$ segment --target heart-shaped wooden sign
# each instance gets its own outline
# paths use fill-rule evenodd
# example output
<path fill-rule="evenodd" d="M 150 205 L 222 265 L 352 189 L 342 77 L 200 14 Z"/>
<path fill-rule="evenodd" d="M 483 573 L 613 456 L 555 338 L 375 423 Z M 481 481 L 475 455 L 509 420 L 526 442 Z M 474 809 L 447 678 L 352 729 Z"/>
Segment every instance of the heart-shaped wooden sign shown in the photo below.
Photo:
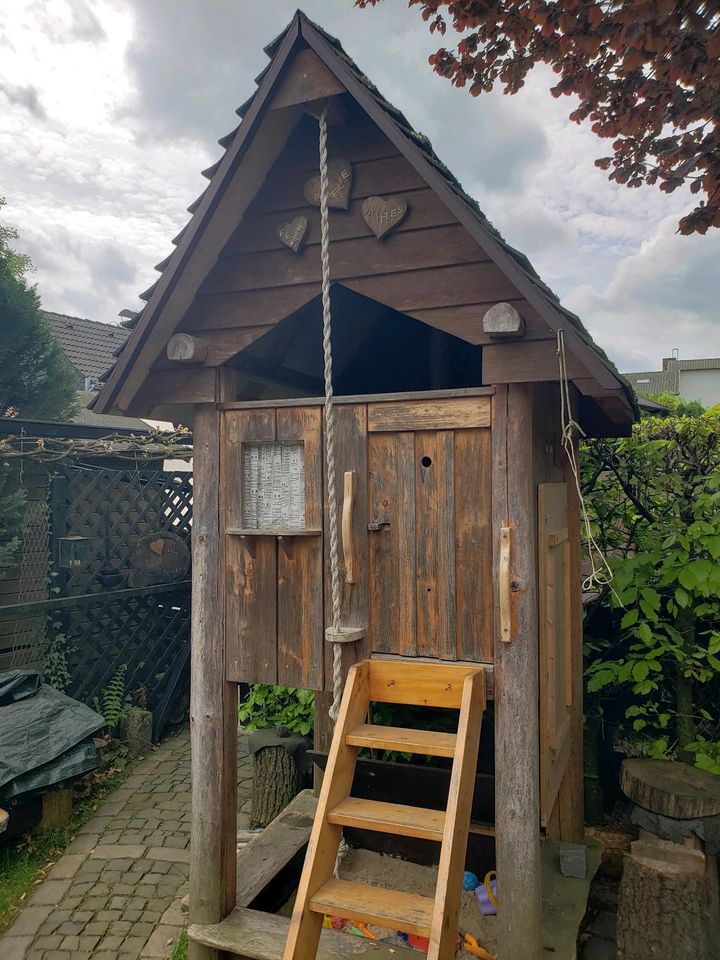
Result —
<path fill-rule="evenodd" d="M 347 210 L 349 206 L 352 181 L 352 164 L 343 157 L 328 161 L 328 206 Z M 319 172 L 307 181 L 304 188 L 305 199 L 312 205 L 319 206 L 320 202 L 320 177 Z"/>
<path fill-rule="evenodd" d="M 387 199 L 377 196 L 373 196 L 364 200 L 361 210 L 363 218 L 378 239 L 382 238 L 397 226 L 404 218 L 408 211 L 407 201 L 401 198 Z"/>
<path fill-rule="evenodd" d="M 277 235 L 280 241 L 296 253 L 302 248 L 308 228 L 308 219 L 304 216 L 299 216 L 291 221 L 283 223 L 277 228 Z"/>

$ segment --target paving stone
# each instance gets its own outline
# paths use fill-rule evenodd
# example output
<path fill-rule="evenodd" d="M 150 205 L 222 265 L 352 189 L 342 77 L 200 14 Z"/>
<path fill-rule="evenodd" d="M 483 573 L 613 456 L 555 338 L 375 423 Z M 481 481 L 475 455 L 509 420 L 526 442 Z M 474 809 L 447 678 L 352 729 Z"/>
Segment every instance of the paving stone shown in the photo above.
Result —
<path fill-rule="evenodd" d="M 154 896 L 156 889 L 155 885 L 148 884 L 144 883 L 138 885 L 135 890 L 136 898 L 141 898 L 144 902 Z"/>
<path fill-rule="evenodd" d="M 42 934 L 51 934 L 55 932 L 60 925 L 70 918 L 71 911 L 63 908 L 52 911 L 47 920 L 42 925 L 39 931 Z"/>
<path fill-rule="evenodd" d="M 87 910 L 74 910 L 71 916 L 71 920 L 86 924 L 92 920 L 94 915 L 93 911 Z"/>
<path fill-rule="evenodd" d="M 85 923 L 69 920 L 60 925 L 57 931 L 58 934 L 67 935 L 76 935 L 82 932 L 85 927 Z"/>
<path fill-rule="evenodd" d="M 63 938 L 61 935 L 48 935 L 36 937 L 34 943 L 34 947 L 39 950 L 51 950 L 58 949 Z"/>
<path fill-rule="evenodd" d="M 122 952 L 137 956 L 143 948 L 148 938 L 144 937 L 131 936 L 126 938 L 122 946 Z"/>
<path fill-rule="evenodd" d="M 97 920 L 104 921 L 108 921 L 108 922 L 120 919 L 121 913 L 119 910 L 114 910 L 106 909 L 98 912 L 96 916 Z"/>
<path fill-rule="evenodd" d="M 185 849 L 188 845 L 189 841 L 189 837 L 185 835 L 178 835 L 176 836 L 171 836 L 166 839 L 164 846 L 166 847 L 181 849 Z"/>
<path fill-rule="evenodd" d="M 183 928 L 170 925 L 162 925 L 157 927 L 148 940 L 140 955 L 143 960 L 164 960 L 170 952 L 170 947 L 167 945 L 169 940 L 175 941 Z"/>
<path fill-rule="evenodd" d="M 149 849 L 147 854 L 148 858 L 154 860 L 178 862 L 179 863 L 190 863 L 190 851 L 183 849 L 176 849 L 160 847 L 154 847 Z"/>
<path fill-rule="evenodd" d="M 119 949 L 125 939 L 125 935 L 108 935 L 103 938 L 101 946 L 103 950 L 112 951 L 120 950 Z"/>
<path fill-rule="evenodd" d="M 32 936 L 26 936 L 18 937 L 5 935 L 2 940 L 2 952 L 3 960 L 25 960 L 27 952 L 31 946 L 33 938 Z"/>
<path fill-rule="evenodd" d="M 107 932 L 109 924 L 107 921 L 99 921 L 95 919 L 88 923 L 85 927 L 84 934 L 95 935 L 102 937 Z"/>
<path fill-rule="evenodd" d="M 107 896 L 92 896 L 84 898 L 83 902 L 83 908 L 96 912 L 105 908 L 108 900 Z"/>
<path fill-rule="evenodd" d="M 86 861 L 86 855 L 82 853 L 76 853 L 74 854 L 64 854 L 61 858 L 54 866 L 49 873 L 49 879 L 54 880 L 66 879 L 74 877 L 80 867 Z"/>
<path fill-rule="evenodd" d="M 65 853 L 72 854 L 89 853 L 92 849 L 99 842 L 100 838 L 99 834 L 82 834 L 74 839 L 67 847 Z"/>
<path fill-rule="evenodd" d="M 96 846 L 91 855 L 92 859 L 119 860 L 127 860 L 132 861 L 137 860 L 143 857 L 146 849 L 144 846 L 128 844 L 101 844 Z M 124 869 L 119 867 L 116 869 Z"/>
<path fill-rule="evenodd" d="M 68 909 L 73 910 L 80 905 L 82 901 L 82 897 L 78 895 L 69 894 L 62 899 L 62 903 L 64 907 Z"/>
<path fill-rule="evenodd" d="M 108 816 L 97 816 L 92 818 L 80 827 L 78 832 L 81 834 L 101 834 L 112 824 L 112 817 Z"/>
<path fill-rule="evenodd" d="M 51 914 L 52 910 L 52 906 L 27 906 L 21 912 L 13 925 L 5 935 L 7 938 L 19 937 L 36 934 L 40 928 Z"/>
<path fill-rule="evenodd" d="M 92 880 L 84 880 L 82 881 L 73 883 L 71 890 L 73 894 L 80 896 L 84 895 L 94 888 L 95 884 Z"/>
<path fill-rule="evenodd" d="M 143 909 L 131 908 L 127 908 L 122 912 L 123 920 L 127 920 L 131 923 L 137 922 L 145 915 Z"/>
<path fill-rule="evenodd" d="M 108 934 L 112 935 L 118 935 L 124 937 L 130 933 L 132 928 L 132 923 L 125 919 L 112 922 L 109 926 Z"/>
<path fill-rule="evenodd" d="M 45 906 L 43 905 L 55 906 L 59 905 L 64 896 L 67 892 L 71 884 L 71 880 L 68 879 L 64 880 L 46 880 L 37 887 L 31 898 L 31 904 L 34 906 Z"/>
<path fill-rule="evenodd" d="M 65 936 L 61 944 L 61 950 L 67 950 L 74 954 L 78 950 L 80 949 L 79 938 L 77 935 L 72 935 L 68 936 Z"/>
<path fill-rule="evenodd" d="M 112 910 L 122 910 L 126 905 L 129 897 L 123 896 L 113 896 L 108 906 Z"/>

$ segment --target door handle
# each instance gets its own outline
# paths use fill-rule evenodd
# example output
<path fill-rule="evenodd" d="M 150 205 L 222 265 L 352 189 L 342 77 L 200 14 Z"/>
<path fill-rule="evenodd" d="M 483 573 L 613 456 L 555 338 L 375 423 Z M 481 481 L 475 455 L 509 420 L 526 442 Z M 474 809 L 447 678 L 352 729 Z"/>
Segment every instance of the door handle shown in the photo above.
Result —
<path fill-rule="evenodd" d="M 353 508 L 356 495 L 357 483 L 357 475 L 355 471 L 345 471 L 344 476 L 342 517 L 341 522 L 343 555 L 345 567 L 345 582 L 351 584 L 356 582 L 353 530 Z"/>

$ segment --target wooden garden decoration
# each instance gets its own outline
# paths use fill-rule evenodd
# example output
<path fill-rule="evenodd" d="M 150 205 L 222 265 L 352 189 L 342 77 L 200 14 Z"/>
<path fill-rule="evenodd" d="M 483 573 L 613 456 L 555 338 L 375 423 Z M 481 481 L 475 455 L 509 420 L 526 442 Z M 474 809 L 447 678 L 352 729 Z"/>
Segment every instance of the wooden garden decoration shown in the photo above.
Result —
<path fill-rule="evenodd" d="M 385 920 L 429 934 L 432 959 L 453 956 L 459 877 L 463 870 L 482 716 L 493 707 L 495 751 L 495 850 L 501 893 L 497 917 L 500 960 L 541 956 L 541 838 L 579 841 L 583 834 L 581 692 L 580 520 L 575 480 L 561 441 L 561 407 L 590 436 L 626 435 L 635 417 L 632 392 L 575 317 L 563 308 L 522 256 L 505 244 L 408 121 L 373 88 L 334 42 L 300 13 L 268 49 L 270 61 L 237 129 L 220 141 L 226 153 L 206 174 L 210 182 L 166 261 L 95 408 L 192 421 L 194 440 L 192 732 L 193 744 L 193 836 L 190 909 L 192 955 L 198 960 L 226 952 L 256 956 L 314 957 L 323 911 Z M 258 916 L 236 904 L 235 841 L 237 683 L 275 683 L 316 690 L 316 749 L 329 755 L 293 923 Z M 350 890 L 331 876 L 341 830 L 359 819 L 376 830 L 420 836 L 439 845 L 440 879 L 436 898 L 397 902 L 370 889 Z M 447 813 L 414 808 L 384 809 L 351 795 L 357 749 L 386 745 L 453 758 Z M 369 702 L 445 704 L 459 712 L 458 734 L 439 740 L 426 731 L 389 731 L 366 723 Z M 333 736 L 328 713 L 338 672 L 345 689 Z M 328 406 L 327 359 L 331 360 L 334 403 Z M 320 174 L 327 170 L 327 204 L 322 206 Z"/>

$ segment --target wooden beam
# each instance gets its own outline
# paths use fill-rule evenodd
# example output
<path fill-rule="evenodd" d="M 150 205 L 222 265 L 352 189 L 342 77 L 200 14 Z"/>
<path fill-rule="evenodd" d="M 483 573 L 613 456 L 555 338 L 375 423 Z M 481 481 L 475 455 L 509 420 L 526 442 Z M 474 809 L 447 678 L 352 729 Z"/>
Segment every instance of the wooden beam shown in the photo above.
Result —
<path fill-rule="evenodd" d="M 169 361 L 180 364 L 203 364 L 208 357 L 208 345 L 205 340 L 185 333 L 179 333 L 172 336 L 168 342 L 166 349 L 166 355 Z"/>
<path fill-rule="evenodd" d="M 191 830 L 190 923 L 219 923 L 235 908 L 236 886 L 237 750 L 237 686 L 226 681 L 222 565 L 224 537 L 220 534 L 220 416 L 215 404 L 204 403 L 196 406 L 194 413 L 194 481 L 191 675 L 192 826 Z M 218 950 L 192 942 L 189 952 L 190 960 L 220 960 Z"/>
<path fill-rule="evenodd" d="M 501 383 L 525 383 L 554 381 L 559 379 L 559 371 L 556 340 L 554 338 L 529 342 L 492 343 L 483 347 L 482 359 L 483 369 L 483 381 L 488 384 Z M 587 371 L 575 355 L 567 351 L 567 373 L 569 380 L 578 377 L 587 377 Z"/>
<path fill-rule="evenodd" d="M 145 381 L 142 387 L 133 399 L 131 409 L 142 409 L 151 408 L 158 404 L 196 404 L 213 403 L 216 398 L 216 370 L 210 367 L 202 367 L 191 370 L 153 370 Z"/>
<path fill-rule="evenodd" d="M 494 563 L 498 570 L 500 528 L 510 524 L 514 533 L 511 574 L 513 641 L 505 644 L 499 634 L 499 601 L 498 576 L 493 576 L 495 595 L 495 755 L 502 760 L 496 765 L 496 864 L 503 891 L 498 910 L 498 960 L 540 960 L 541 891 L 539 817 L 538 668 L 538 639 L 536 567 L 536 500 L 532 458 L 533 386 L 526 384 L 512 385 L 497 388 L 493 404 L 492 442 L 493 446 L 492 480 Z"/>
<path fill-rule="evenodd" d="M 513 305 L 507 302 L 499 302 L 488 309 L 483 316 L 483 331 L 491 338 L 520 338 L 525 332 L 525 323 L 523 317 Z"/>

